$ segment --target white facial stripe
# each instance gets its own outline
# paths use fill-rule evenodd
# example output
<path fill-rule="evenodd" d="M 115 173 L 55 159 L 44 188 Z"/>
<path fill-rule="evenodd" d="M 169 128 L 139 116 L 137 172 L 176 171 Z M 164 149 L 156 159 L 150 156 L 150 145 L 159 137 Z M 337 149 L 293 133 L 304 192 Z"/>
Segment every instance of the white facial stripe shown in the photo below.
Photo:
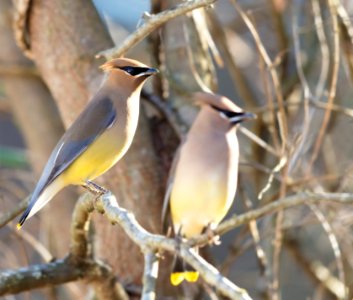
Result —
<path fill-rule="evenodd" d="M 220 116 L 224 119 L 229 119 L 223 112 L 219 112 Z"/>
<path fill-rule="evenodd" d="M 235 116 L 231 118 L 228 119 L 233 123 L 235 123 L 243 120 L 243 116 L 241 115 L 237 116 Z"/>

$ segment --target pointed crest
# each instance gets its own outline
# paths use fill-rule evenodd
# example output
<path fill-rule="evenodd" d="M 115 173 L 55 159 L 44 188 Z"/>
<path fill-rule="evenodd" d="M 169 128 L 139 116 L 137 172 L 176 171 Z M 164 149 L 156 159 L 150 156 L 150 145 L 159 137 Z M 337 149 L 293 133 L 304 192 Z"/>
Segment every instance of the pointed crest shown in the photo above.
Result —
<path fill-rule="evenodd" d="M 207 105 L 214 106 L 221 109 L 236 112 L 240 112 L 244 111 L 240 108 L 229 99 L 227 97 L 216 94 L 209 93 L 203 92 L 197 92 L 193 94 L 193 99 L 196 104 L 201 105 Z"/>
<path fill-rule="evenodd" d="M 99 67 L 105 72 L 108 72 L 112 70 L 112 69 L 129 66 L 134 67 L 141 67 L 148 68 L 148 66 L 138 61 L 132 59 L 124 58 L 116 58 L 118 59 L 113 59 L 108 61 Z"/>

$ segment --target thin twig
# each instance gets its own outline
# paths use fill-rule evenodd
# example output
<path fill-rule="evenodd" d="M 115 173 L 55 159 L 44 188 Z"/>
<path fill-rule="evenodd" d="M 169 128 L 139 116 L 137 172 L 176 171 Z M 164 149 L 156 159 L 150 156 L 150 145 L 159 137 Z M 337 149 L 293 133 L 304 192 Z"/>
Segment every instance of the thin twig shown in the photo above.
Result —
<path fill-rule="evenodd" d="M 271 294 L 270 277 L 270 270 L 268 264 L 268 260 L 266 256 L 266 254 L 260 242 L 260 234 L 257 222 L 258 221 L 254 220 L 249 222 L 249 228 L 254 244 L 254 246 L 259 265 L 260 269 L 260 274 L 265 282 L 266 282 L 267 292 L 266 290 L 267 298 L 269 298 Z M 253 205 L 249 198 L 245 195 L 244 195 L 243 199 L 246 209 L 249 210 L 253 208 Z"/>
<path fill-rule="evenodd" d="M 337 278 L 333 276 L 327 268 L 318 261 L 313 261 L 305 257 L 302 252 L 299 245 L 297 240 L 291 239 L 286 239 L 284 244 L 296 261 L 313 281 L 326 288 L 326 290 L 339 299 L 344 299 L 345 289 L 343 283 Z"/>
<path fill-rule="evenodd" d="M 297 71 L 301 85 L 303 89 L 304 94 L 303 107 L 304 114 L 303 119 L 303 125 L 298 136 L 297 140 L 299 141 L 295 147 L 293 145 L 292 155 L 290 160 L 288 169 L 290 175 L 297 166 L 298 159 L 299 159 L 303 156 L 303 152 L 308 142 L 308 137 L 310 134 L 312 129 L 310 125 L 312 118 L 313 110 L 309 108 L 310 100 L 312 97 L 311 91 L 303 69 L 303 65 L 301 52 L 300 39 L 298 31 L 298 24 L 297 26 L 299 12 L 297 10 L 293 13 L 292 30 L 294 44 L 294 48 L 295 60 Z"/>
<path fill-rule="evenodd" d="M 180 140 L 182 140 L 183 136 L 183 132 L 179 123 L 170 105 L 162 100 L 161 98 L 156 95 L 150 93 L 143 89 L 141 93 L 141 97 L 153 105 L 166 119 Z"/>
<path fill-rule="evenodd" d="M 351 81 L 353 78 L 353 52 L 352 54 L 353 48 L 353 28 L 350 16 L 347 11 L 339 0 L 336 0 L 337 10 L 338 19 L 340 31 L 342 39 L 343 49 L 346 56 L 346 59 L 348 63 L 349 70 Z"/>
<path fill-rule="evenodd" d="M 251 33 L 255 41 L 255 43 L 262 58 L 267 67 L 272 79 L 275 94 L 277 99 L 280 115 L 279 115 L 281 119 L 281 123 L 283 127 L 283 133 L 282 148 L 286 146 L 287 138 L 288 134 L 287 123 L 287 118 L 284 106 L 284 102 L 279 78 L 276 69 L 267 52 L 256 29 L 254 25 L 250 19 L 247 15 L 242 9 L 236 0 L 232 0 L 233 5 L 238 12 Z"/>
<path fill-rule="evenodd" d="M 252 132 L 246 128 L 242 126 L 239 126 L 237 130 L 252 141 L 256 143 L 256 144 L 264 149 L 273 155 L 277 157 L 279 156 L 279 153 L 270 145 L 265 141 Z"/>
<path fill-rule="evenodd" d="M 236 87 L 237 92 L 242 100 L 251 107 L 256 106 L 257 100 L 253 90 L 252 90 L 250 85 L 243 73 L 235 61 L 234 57 L 232 56 L 225 31 L 217 17 L 216 13 L 212 10 L 208 10 L 207 15 L 208 21 L 212 35 L 221 51 L 230 75 Z"/>
<path fill-rule="evenodd" d="M 318 0 L 313 0 L 312 5 L 314 16 L 314 21 L 317 34 L 320 46 L 321 56 L 322 56 L 321 63 L 321 67 L 319 79 L 315 91 L 315 98 L 320 100 L 324 93 L 324 89 L 327 79 L 329 72 L 329 64 L 330 60 L 329 53 L 329 48 L 325 32 L 323 25 L 323 20 L 322 20 L 320 4 Z"/>
<path fill-rule="evenodd" d="M 323 213 L 317 206 L 313 204 L 309 204 L 309 206 L 317 218 L 320 222 L 327 235 L 331 245 L 336 261 L 337 268 L 340 282 L 344 285 L 345 283 L 345 274 L 344 270 L 342 254 L 339 245 L 338 241 L 335 234 L 334 233 L 332 227 Z M 346 292 L 344 287 L 343 291 L 343 297 L 339 298 L 341 299 L 345 299 L 346 297 Z"/>
<path fill-rule="evenodd" d="M 187 1 L 180 4 L 175 7 L 157 14 L 155 15 L 151 15 L 149 19 L 140 27 L 136 31 L 130 35 L 117 47 L 100 52 L 97 55 L 97 57 L 105 57 L 106 59 L 110 59 L 119 57 L 123 55 L 130 49 L 145 38 L 147 36 L 156 29 L 165 23 L 174 18 L 185 14 L 195 9 L 202 7 L 209 6 L 216 2 L 216 0 L 190 0 L 192 1 Z"/>
<path fill-rule="evenodd" d="M 309 203 L 316 203 L 327 204 L 332 203 L 349 204 L 353 204 L 353 194 L 347 193 L 317 193 L 302 192 L 292 195 L 280 200 L 275 201 L 261 207 L 242 214 L 233 216 L 221 223 L 215 231 L 215 234 L 222 235 L 229 231 L 242 225 L 248 223 L 252 220 L 258 219 L 271 214 L 278 212 L 279 210 L 286 209 L 292 207 Z M 207 235 L 204 234 L 190 240 L 189 243 L 192 246 L 207 243 L 208 239 Z"/>
<path fill-rule="evenodd" d="M 158 272 L 159 262 L 158 258 L 155 252 L 148 249 L 146 251 L 145 249 L 144 259 L 145 267 L 144 265 L 143 283 L 143 287 L 141 299 L 144 300 L 152 300 L 156 299 L 156 284 L 158 276 Z"/>
<path fill-rule="evenodd" d="M 45 262 L 50 262 L 53 258 L 53 256 L 45 246 L 36 238 L 31 234 L 23 229 L 21 229 L 21 231 L 16 230 L 15 228 L 11 228 L 14 234 L 25 241 L 30 245 L 31 245 L 36 252 L 42 257 Z"/>
<path fill-rule="evenodd" d="M 334 101 L 336 94 L 337 84 L 339 69 L 340 56 L 339 43 L 339 34 L 337 16 L 337 11 L 336 6 L 334 0 L 328 0 L 333 27 L 334 42 L 333 49 L 333 59 L 332 74 L 330 86 L 327 103 L 328 104 L 328 108 L 325 112 L 321 127 L 315 143 L 313 153 L 310 161 L 308 167 L 308 172 L 309 172 L 317 157 L 321 148 L 322 142 L 330 120 L 331 114 L 331 109 L 329 109 L 332 105 Z"/>

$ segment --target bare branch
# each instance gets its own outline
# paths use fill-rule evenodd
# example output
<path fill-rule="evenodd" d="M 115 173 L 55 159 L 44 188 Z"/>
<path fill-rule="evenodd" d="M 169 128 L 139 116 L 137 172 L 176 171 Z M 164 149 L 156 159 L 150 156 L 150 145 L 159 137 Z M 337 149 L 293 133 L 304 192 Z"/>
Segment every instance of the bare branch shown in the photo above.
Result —
<path fill-rule="evenodd" d="M 230 50 L 230 49 L 224 29 L 220 23 L 214 11 L 210 10 L 207 14 L 207 18 L 209 19 L 209 24 L 212 35 L 214 39 L 221 51 L 230 75 L 232 79 L 236 86 L 237 91 L 242 99 L 251 106 L 256 106 L 257 102 L 258 102 L 255 95 L 243 73 L 235 61 Z"/>
<path fill-rule="evenodd" d="M 166 119 L 180 140 L 183 138 L 182 127 L 181 129 L 182 126 L 179 121 L 176 117 L 173 111 L 171 106 L 167 103 L 163 101 L 160 97 L 154 94 L 150 93 L 143 89 L 141 93 L 142 98 L 144 99 L 153 105 Z"/>
<path fill-rule="evenodd" d="M 288 134 L 287 123 L 287 118 L 286 113 L 284 107 L 284 103 L 279 77 L 277 73 L 276 69 L 268 54 L 254 25 L 246 13 L 242 9 L 239 4 L 237 0 L 232 0 L 233 5 L 238 12 L 251 33 L 254 39 L 260 55 L 264 62 L 271 76 L 273 84 L 274 90 L 277 100 L 280 114 L 279 124 L 283 126 L 283 134 L 282 147 L 285 147 Z"/>
<path fill-rule="evenodd" d="M 146 251 L 145 249 L 144 259 L 145 263 L 143 279 L 143 289 L 141 299 L 144 300 L 152 300 L 156 299 L 156 283 L 158 276 L 158 272 L 159 262 L 156 253 L 148 249 Z"/>
<path fill-rule="evenodd" d="M 17 270 L 6 270 L 0 273 L 0 296 L 4 295 L 17 293 L 28 290 L 50 286 L 83 279 L 91 281 L 95 287 L 95 289 L 98 299 L 119 299 L 123 300 L 127 299 L 126 293 L 119 283 L 116 282 L 115 275 L 109 267 L 97 260 L 92 259 L 88 254 L 90 254 L 88 250 L 90 245 L 88 239 L 89 217 L 94 208 L 93 203 L 94 199 L 92 195 L 88 194 L 84 194 L 77 203 L 74 211 L 71 230 L 71 253 L 65 259 L 52 262 L 47 264 L 35 265 Z"/>
<path fill-rule="evenodd" d="M 109 279 L 113 283 L 111 271 L 98 262 L 86 259 L 76 264 L 70 259 L 64 259 L 49 264 L 34 266 L 16 271 L 5 271 L 0 274 L 0 295 L 19 292 L 52 284 L 58 284 L 84 278 L 94 280 L 98 282 L 104 278 Z M 98 211 L 105 214 L 111 223 L 119 223 L 127 234 L 148 255 L 148 259 L 152 259 L 151 252 L 161 249 L 175 253 L 177 248 L 177 241 L 163 236 L 149 233 L 138 224 L 133 214 L 122 208 L 117 203 L 115 197 L 111 194 L 104 195 L 96 200 L 92 195 L 88 194 L 80 198 L 74 217 L 85 216 L 81 221 L 75 220 L 74 224 L 86 224 L 89 214 L 94 204 Z M 322 194 L 300 193 L 281 200 L 232 218 L 220 225 L 215 233 L 222 234 L 240 225 L 286 208 L 306 203 L 330 203 L 353 204 L 353 194 Z M 207 283 L 215 287 L 219 292 L 232 299 L 251 299 L 246 292 L 221 275 L 218 270 L 209 264 L 202 258 L 190 250 L 190 245 L 204 243 L 208 236 L 202 235 L 187 243 L 179 245 L 178 254 L 197 270 Z M 76 229 L 83 230 L 81 225 Z M 75 232 L 73 236 L 80 236 Z M 17 281 L 19 275 L 22 279 Z M 145 263 L 151 265 L 150 261 Z M 79 212 L 81 210 L 87 212 Z"/>
<path fill-rule="evenodd" d="M 309 204 L 309 206 L 321 224 L 326 233 L 331 245 L 336 261 L 339 278 L 339 280 L 344 286 L 345 282 L 345 275 L 343 259 L 340 247 L 339 248 L 339 243 L 333 229 L 331 225 L 324 214 L 319 208 L 318 206 L 311 204 Z M 343 291 L 343 295 L 344 296 L 339 299 L 346 299 L 345 290 L 346 290 L 344 287 Z"/>
<path fill-rule="evenodd" d="M 317 194 L 307 192 L 303 192 L 293 195 L 289 196 L 280 200 L 272 202 L 264 206 L 239 215 L 235 215 L 230 218 L 219 225 L 217 229 L 215 230 L 215 234 L 222 235 L 231 230 L 244 224 L 246 224 L 253 220 L 258 219 L 266 215 L 275 213 L 281 210 L 300 205 L 304 204 L 313 203 L 327 204 L 332 203 L 349 204 L 353 204 L 353 194 L 349 193 L 323 193 Z M 208 239 L 207 235 L 204 234 L 190 240 L 189 245 L 197 245 L 207 243 Z"/>
<path fill-rule="evenodd" d="M 88 241 L 87 239 L 89 226 L 90 214 L 94 209 L 92 201 L 92 196 L 86 193 L 81 196 L 76 205 L 73 214 L 71 228 L 71 241 L 70 248 L 71 258 L 77 261 L 84 259 L 88 255 L 87 251 Z"/>
<path fill-rule="evenodd" d="M 206 282 L 213 286 L 222 294 L 232 299 L 251 299 L 248 295 L 246 291 L 240 288 L 230 281 L 221 275 L 219 271 L 204 260 L 203 258 L 191 251 L 189 245 L 187 244 L 178 245 L 176 241 L 157 234 L 152 234 L 143 229 L 136 220 L 133 214 L 119 206 L 115 198 L 112 194 L 108 193 L 99 198 L 95 203 L 96 209 L 102 213 L 105 213 L 106 217 L 113 223 L 119 223 L 122 227 L 127 235 L 142 249 L 149 248 L 153 250 L 163 249 L 164 250 L 175 253 L 178 247 L 178 253 L 183 259 L 197 270 Z"/>
<path fill-rule="evenodd" d="M 339 33 L 337 15 L 337 11 L 336 2 L 333 0 L 328 0 L 333 27 L 333 43 L 334 41 L 333 50 L 333 58 L 332 73 L 327 104 L 327 106 L 319 133 L 317 137 L 312 156 L 308 166 L 308 171 L 314 163 L 319 153 L 323 140 L 326 131 L 331 117 L 331 106 L 333 105 L 336 94 L 337 84 L 339 69 L 340 56 L 339 43 Z"/>
<path fill-rule="evenodd" d="M 292 238 L 285 238 L 285 245 L 289 252 L 295 260 L 302 268 L 311 280 L 324 287 L 330 293 L 334 296 L 339 299 L 344 299 L 345 287 L 343 283 L 336 277 L 332 275 L 329 269 L 327 269 L 319 260 L 313 261 L 305 257 L 300 248 L 299 242 Z"/>
<path fill-rule="evenodd" d="M 216 0 L 190 0 L 182 3 L 174 8 L 164 11 L 155 15 L 151 15 L 147 21 L 133 33 L 129 36 L 117 47 L 100 52 L 97 55 L 97 57 L 105 57 L 106 59 L 110 59 L 119 57 L 123 55 L 131 48 L 141 41 L 152 32 L 159 27 L 170 20 L 175 18 L 188 12 L 201 7 L 209 6 L 216 2 Z"/>
<path fill-rule="evenodd" d="M 95 263 L 82 263 L 79 267 L 68 262 L 68 258 L 67 259 L 59 260 L 46 264 L 35 265 L 25 268 L 14 270 L 5 270 L 0 273 L 0 296 L 18 293 L 28 290 L 49 286 L 61 284 L 86 278 L 98 277 L 102 272 L 103 265 L 99 265 Z"/>

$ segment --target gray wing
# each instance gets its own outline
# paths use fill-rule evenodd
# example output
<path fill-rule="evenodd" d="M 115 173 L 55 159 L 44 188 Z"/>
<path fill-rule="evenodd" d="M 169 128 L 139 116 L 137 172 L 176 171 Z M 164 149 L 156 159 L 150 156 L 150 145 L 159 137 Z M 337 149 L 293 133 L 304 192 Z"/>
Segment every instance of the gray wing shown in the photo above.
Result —
<path fill-rule="evenodd" d="M 36 199 L 46 186 L 52 182 L 56 178 L 79 156 L 86 150 L 89 145 L 116 121 L 116 112 L 112 100 L 108 97 L 105 98 L 93 99 L 65 133 L 56 146 L 51 155 L 44 169 L 40 179 L 34 191 L 32 198 Z"/>
<path fill-rule="evenodd" d="M 19 221 L 20 226 L 24 223 L 30 212 L 41 194 L 48 185 L 54 180 L 78 157 L 86 150 L 88 146 L 108 128 L 112 126 L 116 120 L 117 115 L 112 100 L 108 97 L 94 98 L 65 133 L 56 146 L 53 151 L 31 196 L 29 204 L 26 210 L 21 217 Z"/>

